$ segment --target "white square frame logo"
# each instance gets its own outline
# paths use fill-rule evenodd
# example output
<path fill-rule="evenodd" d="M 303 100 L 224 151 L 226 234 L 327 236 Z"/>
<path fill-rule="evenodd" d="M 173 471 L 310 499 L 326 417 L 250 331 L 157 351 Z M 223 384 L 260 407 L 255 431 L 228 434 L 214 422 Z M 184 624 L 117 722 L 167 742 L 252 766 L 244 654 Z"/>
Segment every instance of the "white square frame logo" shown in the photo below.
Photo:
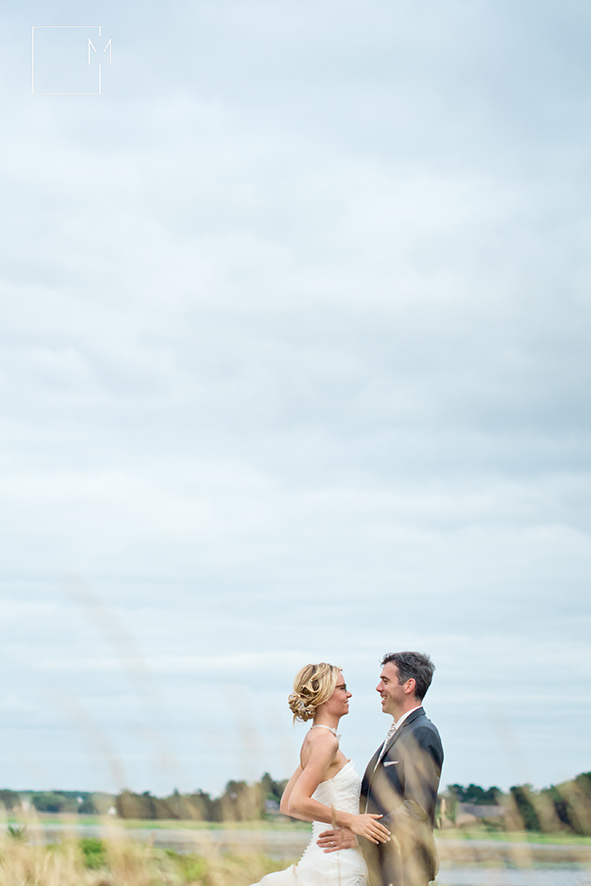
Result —
<path fill-rule="evenodd" d="M 35 29 L 70 29 L 75 28 L 87 30 L 98 29 L 98 37 L 101 37 L 101 26 L 75 26 L 55 25 L 53 26 L 45 25 L 32 26 L 32 94 L 39 95 L 101 95 L 101 62 L 98 66 L 98 90 L 94 92 L 39 92 L 35 90 Z M 90 55 L 91 49 L 95 52 L 97 51 L 89 36 L 88 41 L 88 62 L 90 65 Z M 112 47 L 111 37 L 103 50 L 104 53 L 109 48 L 109 64 L 111 64 Z"/>

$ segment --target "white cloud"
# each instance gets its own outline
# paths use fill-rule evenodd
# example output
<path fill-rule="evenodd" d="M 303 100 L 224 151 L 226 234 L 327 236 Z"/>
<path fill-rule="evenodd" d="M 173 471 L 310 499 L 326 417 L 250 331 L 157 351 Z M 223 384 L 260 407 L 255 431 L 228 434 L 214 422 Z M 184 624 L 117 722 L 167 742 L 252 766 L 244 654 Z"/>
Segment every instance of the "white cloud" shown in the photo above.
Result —
<path fill-rule="evenodd" d="M 13 715 L 11 714 L 22 715 L 35 714 L 37 711 L 37 707 L 26 702 L 13 693 L 4 697 L 0 702 L 0 715 Z"/>
<path fill-rule="evenodd" d="M 34 731 L 11 719 L 13 743 L 42 764 L 51 785 L 93 786 L 96 759 L 80 754 L 78 731 L 43 705 L 56 689 L 72 693 L 111 738 L 137 788 L 170 788 L 139 726 L 153 723 L 147 698 L 164 697 L 170 710 L 158 714 L 162 734 L 186 769 L 188 786 L 219 786 L 245 764 L 218 752 L 241 738 L 230 683 L 256 712 L 261 766 L 287 775 L 292 737 L 284 701 L 296 669 L 308 656 L 347 664 L 362 718 L 347 721 L 354 756 L 370 754 L 383 725 L 373 702 L 374 670 L 383 651 L 404 644 L 430 649 L 439 667 L 429 705 L 446 736 L 448 780 L 508 783 L 515 777 L 490 724 L 490 710 L 505 711 L 540 784 L 574 773 L 551 768 L 539 737 L 548 716 L 571 714 L 574 694 L 585 699 L 561 760 L 586 769 L 582 737 L 589 730 L 586 640 L 589 628 L 588 199 L 587 8 L 538 4 L 535 15 L 508 3 L 345 3 L 217 2 L 168 8 L 104 5 L 104 30 L 113 36 L 114 65 L 96 102 L 29 95 L 30 48 L 20 40 L 35 8 L 13 6 L 4 15 L 2 172 L 0 364 L 0 523 L 5 551 L 0 630 L 4 668 L 15 696 L 44 710 Z M 127 658 L 66 595 L 64 574 L 82 573 L 138 645 L 145 667 L 142 684 Z M 65 20 L 79 12 L 66 0 L 54 12 Z"/>

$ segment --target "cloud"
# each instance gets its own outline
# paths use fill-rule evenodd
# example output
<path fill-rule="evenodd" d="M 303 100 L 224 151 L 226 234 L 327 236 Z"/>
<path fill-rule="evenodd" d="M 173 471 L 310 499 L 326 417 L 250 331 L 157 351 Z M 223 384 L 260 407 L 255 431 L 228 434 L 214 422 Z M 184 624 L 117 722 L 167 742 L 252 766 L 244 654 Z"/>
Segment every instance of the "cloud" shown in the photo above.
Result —
<path fill-rule="evenodd" d="M 170 8 L 104 5 L 103 33 L 113 35 L 113 63 L 97 101 L 29 95 L 30 47 L 21 40 L 36 5 L 4 12 L 2 174 L 0 418 L 0 523 L 6 552 L 0 630 L 5 668 L 15 696 L 46 711 L 35 730 L 15 722 L 12 743 L 41 761 L 49 784 L 93 786 L 98 751 L 81 752 L 79 729 L 46 701 L 57 690 L 69 693 L 111 741 L 130 786 L 169 790 L 150 732 L 155 718 L 190 787 L 213 788 L 244 772 L 240 746 L 240 709 L 255 710 L 260 766 L 286 776 L 297 748 L 284 700 L 300 662 L 328 658 L 347 667 L 362 718 L 347 720 L 352 754 L 364 762 L 385 730 L 372 694 L 382 652 L 403 644 L 431 650 L 439 667 L 429 706 L 448 747 L 447 780 L 508 783 L 516 777 L 490 722 L 498 708 L 531 754 L 532 777 L 540 784 L 575 773 L 550 764 L 542 741 L 549 719 L 571 716 L 574 694 L 586 699 L 589 559 L 588 160 L 588 9 L 540 4 L 532 11 L 502 2 L 348 5 L 225 0 Z M 66 596 L 65 575 L 80 573 L 137 645 L 151 688 L 139 691 L 102 631 Z M 587 768 L 582 737 L 590 722 L 584 702 L 564 755 L 573 770 Z M 65 21 L 79 13 L 66 1 L 53 11 Z"/>
<path fill-rule="evenodd" d="M 9 715 L 14 715 L 21 716 L 36 713 L 37 709 L 35 706 L 24 701 L 15 694 L 11 694 L 4 697 L 0 702 L 0 714 L 4 716 Z"/>

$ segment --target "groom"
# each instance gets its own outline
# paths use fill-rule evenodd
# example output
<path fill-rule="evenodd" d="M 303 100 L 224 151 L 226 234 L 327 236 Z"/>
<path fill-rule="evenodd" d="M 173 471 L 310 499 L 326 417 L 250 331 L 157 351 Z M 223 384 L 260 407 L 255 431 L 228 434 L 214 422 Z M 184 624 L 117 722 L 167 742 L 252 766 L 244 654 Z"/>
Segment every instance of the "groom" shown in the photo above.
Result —
<path fill-rule="evenodd" d="M 416 652 L 399 652 L 384 656 L 377 690 L 381 697 L 382 711 L 393 716 L 393 722 L 384 742 L 375 753 L 365 772 L 361 787 L 360 812 L 383 814 L 381 821 L 391 832 L 391 842 L 376 845 L 365 839 L 360 840 L 369 871 L 369 886 L 425 886 L 437 875 L 438 865 L 433 833 L 436 800 L 443 760 L 443 750 L 438 730 L 425 714 L 421 702 L 431 683 L 434 667 L 428 655 Z M 318 844 L 328 852 L 355 846 L 355 836 L 346 828 L 321 833 Z"/>

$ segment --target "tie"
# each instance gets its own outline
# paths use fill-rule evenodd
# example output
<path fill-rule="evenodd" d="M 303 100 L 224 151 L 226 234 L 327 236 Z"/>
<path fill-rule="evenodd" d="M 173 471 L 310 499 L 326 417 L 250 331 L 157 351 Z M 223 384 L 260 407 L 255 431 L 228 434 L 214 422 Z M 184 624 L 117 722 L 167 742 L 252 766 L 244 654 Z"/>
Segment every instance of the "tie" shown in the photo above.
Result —
<path fill-rule="evenodd" d="M 395 721 L 393 721 L 389 729 L 386 737 L 379 754 L 378 762 L 381 760 L 385 752 L 386 747 L 396 731 L 397 725 Z"/>

